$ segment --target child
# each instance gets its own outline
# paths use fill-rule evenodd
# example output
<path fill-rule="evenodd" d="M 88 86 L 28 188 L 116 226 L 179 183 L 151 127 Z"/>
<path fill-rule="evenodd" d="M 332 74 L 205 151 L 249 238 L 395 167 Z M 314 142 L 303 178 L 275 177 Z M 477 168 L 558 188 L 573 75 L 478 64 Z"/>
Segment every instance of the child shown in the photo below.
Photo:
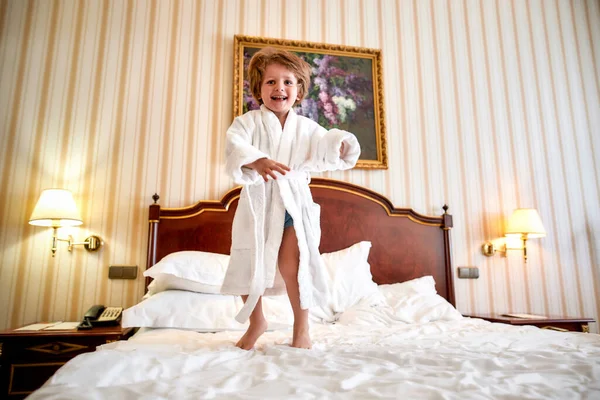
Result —
<path fill-rule="evenodd" d="M 268 327 L 262 311 L 261 296 L 282 294 L 286 289 L 294 314 L 292 347 L 311 348 L 308 321 L 308 308 L 317 305 L 325 305 L 327 301 L 327 287 L 326 272 L 319 252 L 320 234 L 320 207 L 313 202 L 309 186 L 311 172 L 347 169 L 354 167 L 360 154 L 360 147 L 355 135 L 335 128 L 329 131 L 310 119 L 297 115 L 292 108 L 306 96 L 310 81 L 310 66 L 297 56 L 284 50 L 265 48 L 253 55 L 249 65 L 250 88 L 253 96 L 261 105 L 260 110 L 250 111 L 235 119 L 227 132 L 226 157 L 226 169 L 236 183 L 243 185 L 233 223 L 230 261 L 221 292 L 226 294 L 241 295 L 245 304 L 235 319 L 241 323 L 250 320 L 249 328 L 235 346 L 249 350 Z"/>

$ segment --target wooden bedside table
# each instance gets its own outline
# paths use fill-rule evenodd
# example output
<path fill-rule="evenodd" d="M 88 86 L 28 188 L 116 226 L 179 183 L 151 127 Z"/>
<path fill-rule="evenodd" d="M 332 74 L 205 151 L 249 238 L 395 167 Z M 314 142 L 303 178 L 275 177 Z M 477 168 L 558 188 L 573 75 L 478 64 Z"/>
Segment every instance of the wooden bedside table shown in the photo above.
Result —
<path fill-rule="evenodd" d="M 548 329 L 560 331 L 589 332 L 589 322 L 595 322 L 595 320 L 591 318 L 579 318 L 552 316 L 547 316 L 547 318 L 521 318 L 511 317 L 500 314 L 471 314 L 464 317 L 478 318 L 486 320 L 491 322 L 502 323 L 513 325 L 532 325 L 544 329 Z"/>
<path fill-rule="evenodd" d="M 95 351 L 97 346 L 111 342 L 129 338 L 133 332 L 133 328 L 123 328 L 119 325 L 107 327 L 95 327 L 89 330 L 20 331 L 16 330 L 0 331 L 0 398 L 16 399 L 23 398 L 38 388 L 53 375 L 56 370 L 78 354 Z"/>

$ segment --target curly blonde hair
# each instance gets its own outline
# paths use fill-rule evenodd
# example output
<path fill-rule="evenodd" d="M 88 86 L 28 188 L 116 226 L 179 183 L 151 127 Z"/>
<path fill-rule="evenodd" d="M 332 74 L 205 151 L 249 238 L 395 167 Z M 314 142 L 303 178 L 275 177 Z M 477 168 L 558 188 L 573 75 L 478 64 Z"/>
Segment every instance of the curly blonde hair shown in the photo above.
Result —
<path fill-rule="evenodd" d="M 248 73 L 250 84 L 250 90 L 254 98 L 261 104 L 263 104 L 261 97 L 261 87 L 264 74 L 268 65 L 273 64 L 279 64 L 290 70 L 295 76 L 298 82 L 298 98 L 294 105 L 300 103 L 308 93 L 310 82 L 311 69 L 309 64 L 296 55 L 288 51 L 270 47 L 265 47 L 253 55 L 250 61 L 248 69 Z"/>

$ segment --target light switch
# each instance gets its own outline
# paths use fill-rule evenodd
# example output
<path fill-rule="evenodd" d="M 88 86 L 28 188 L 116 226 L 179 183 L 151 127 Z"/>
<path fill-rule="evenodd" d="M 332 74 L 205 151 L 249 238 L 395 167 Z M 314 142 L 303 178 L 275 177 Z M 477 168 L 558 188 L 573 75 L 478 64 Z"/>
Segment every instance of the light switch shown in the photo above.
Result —
<path fill-rule="evenodd" d="M 116 265 L 109 266 L 109 279 L 137 279 L 137 272 L 138 268 L 137 266 Z"/>
<path fill-rule="evenodd" d="M 479 276 L 479 271 L 478 267 L 458 267 L 458 277 L 462 279 L 477 279 Z"/>

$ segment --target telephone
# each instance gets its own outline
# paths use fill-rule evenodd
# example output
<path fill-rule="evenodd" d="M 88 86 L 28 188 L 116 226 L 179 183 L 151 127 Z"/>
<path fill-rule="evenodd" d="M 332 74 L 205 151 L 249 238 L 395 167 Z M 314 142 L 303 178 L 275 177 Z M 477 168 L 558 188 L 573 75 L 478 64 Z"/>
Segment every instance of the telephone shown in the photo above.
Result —
<path fill-rule="evenodd" d="M 77 329 L 90 329 L 95 326 L 99 326 L 118 325 L 121 320 L 123 308 L 121 307 L 105 307 L 102 305 L 94 305 L 84 314 L 83 321 L 78 325 Z"/>

